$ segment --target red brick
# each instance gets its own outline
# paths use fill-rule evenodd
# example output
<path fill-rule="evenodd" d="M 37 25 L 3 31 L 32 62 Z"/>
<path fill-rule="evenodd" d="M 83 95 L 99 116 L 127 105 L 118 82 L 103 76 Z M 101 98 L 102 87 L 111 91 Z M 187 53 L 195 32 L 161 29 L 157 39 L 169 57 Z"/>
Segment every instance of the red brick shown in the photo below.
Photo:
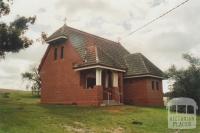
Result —
<path fill-rule="evenodd" d="M 85 82 L 84 73 L 82 76 L 79 71 L 74 71 L 73 65 L 82 62 L 81 58 L 72 45 L 69 41 L 64 44 L 54 46 L 50 45 L 43 59 L 42 64 L 40 68 L 40 74 L 42 83 L 41 96 L 41 103 L 50 104 L 68 104 L 91 105 L 100 105 L 103 100 L 103 87 L 99 86 L 96 86 L 92 89 L 85 89 Z M 145 78 L 123 79 L 123 73 L 119 73 L 119 87 L 112 89 L 113 92 L 112 97 L 114 100 L 127 103 L 127 104 L 155 106 L 163 106 L 163 101 L 162 96 L 163 98 L 162 87 L 162 80 L 153 78 Z M 158 90 L 151 90 L 151 81 L 153 80 L 159 81 L 160 89 Z M 56 46 L 58 49 L 58 59 L 54 61 L 54 49 Z M 63 45 L 64 47 L 64 59 L 60 59 L 60 52 Z M 120 96 L 115 93 L 120 92 Z M 92 40 L 91 43 L 92 45 Z"/>
<path fill-rule="evenodd" d="M 145 106 L 163 106 L 163 94 L 162 85 L 162 81 L 161 79 L 151 78 L 145 77 L 147 78 L 140 78 L 128 79 L 124 80 L 124 97 L 125 103 L 129 104 Z M 156 84 L 154 90 L 152 90 L 152 81 L 158 81 L 159 83 L 159 90 L 156 89 Z"/>
<path fill-rule="evenodd" d="M 93 89 L 84 89 L 84 86 L 80 86 L 80 72 L 77 71 L 77 72 L 73 70 L 73 64 L 77 63 L 81 63 L 81 59 L 80 57 L 75 50 L 70 42 L 60 45 L 54 46 L 50 46 L 49 50 L 46 57 L 45 58 L 42 67 L 41 65 L 40 73 L 42 82 L 41 97 L 41 103 L 50 103 L 55 104 L 53 103 L 66 104 L 70 104 L 91 105 L 99 105 L 101 100 L 102 100 L 100 93 L 103 89 L 100 87 L 96 87 Z M 61 46 L 64 46 L 64 59 L 59 58 Z M 54 61 L 54 48 L 57 47 L 58 49 L 58 59 Z"/>

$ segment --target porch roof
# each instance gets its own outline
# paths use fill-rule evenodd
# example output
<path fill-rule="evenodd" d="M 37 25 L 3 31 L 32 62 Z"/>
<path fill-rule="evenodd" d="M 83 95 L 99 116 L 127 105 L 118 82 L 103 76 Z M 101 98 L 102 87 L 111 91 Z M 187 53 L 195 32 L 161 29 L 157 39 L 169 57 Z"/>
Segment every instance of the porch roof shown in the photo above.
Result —
<path fill-rule="evenodd" d="M 118 68 L 116 67 L 106 66 L 102 64 L 97 63 L 97 64 L 88 65 L 82 66 L 74 66 L 74 70 L 77 71 L 85 70 L 89 69 L 98 68 L 107 69 L 116 71 L 125 72 L 127 71 L 124 69 Z"/>

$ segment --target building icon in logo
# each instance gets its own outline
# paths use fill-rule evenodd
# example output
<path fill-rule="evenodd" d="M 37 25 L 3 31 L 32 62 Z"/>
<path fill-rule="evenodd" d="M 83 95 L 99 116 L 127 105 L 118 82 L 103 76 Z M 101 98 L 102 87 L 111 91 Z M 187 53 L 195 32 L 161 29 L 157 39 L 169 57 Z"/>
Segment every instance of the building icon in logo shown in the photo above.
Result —
<path fill-rule="evenodd" d="M 193 99 L 189 98 L 182 97 L 178 98 L 174 98 L 170 100 L 167 104 L 168 114 L 168 128 L 173 129 L 191 129 L 196 128 L 196 111 L 198 108 L 196 103 Z"/>

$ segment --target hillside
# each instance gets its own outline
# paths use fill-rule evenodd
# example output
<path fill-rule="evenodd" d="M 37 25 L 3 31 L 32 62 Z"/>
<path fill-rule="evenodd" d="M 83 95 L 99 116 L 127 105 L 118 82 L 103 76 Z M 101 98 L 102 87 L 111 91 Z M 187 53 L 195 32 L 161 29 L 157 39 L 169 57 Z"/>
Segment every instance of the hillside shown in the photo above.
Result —
<path fill-rule="evenodd" d="M 68 105 L 41 105 L 38 98 L 31 96 L 30 92 L 16 92 L 10 91 L 12 92 L 0 93 L 0 133 L 174 133 L 175 131 L 167 129 L 167 112 L 165 108 L 152 108 L 129 106 L 124 106 L 102 107 L 83 107 Z M 197 124 L 197 129 L 182 131 L 185 133 L 196 133 L 200 130 L 200 126 L 198 121 L 200 121 L 200 117 L 198 117 Z"/>

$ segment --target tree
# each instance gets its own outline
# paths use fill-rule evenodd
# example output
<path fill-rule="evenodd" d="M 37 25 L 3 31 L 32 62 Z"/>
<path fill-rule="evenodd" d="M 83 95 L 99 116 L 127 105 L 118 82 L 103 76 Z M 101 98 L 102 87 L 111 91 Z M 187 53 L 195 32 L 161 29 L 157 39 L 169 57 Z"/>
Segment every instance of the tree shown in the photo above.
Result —
<path fill-rule="evenodd" d="M 20 16 L 18 15 L 16 19 L 12 22 L 8 24 L 0 21 L 0 57 L 5 57 L 5 53 L 8 52 L 19 52 L 20 49 L 23 49 L 29 47 L 33 42 L 32 40 L 25 36 L 26 31 L 28 30 L 29 26 L 35 23 L 36 17 L 28 17 Z M 10 12 L 10 5 L 12 1 L 10 0 L 0 0 L 0 18 L 9 14 Z"/>
<path fill-rule="evenodd" d="M 37 67 L 32 67 L 34 68 L 31 68 L 30 72 L 28 72 L 22 73 L 22 76 L 23 80 L 24 80 L 28 81 L 28 85 L 29 85 L 31 86 L 32 94 L 38 96 L 40 96 L 41 86 L 41 82 L 40 75 L 39 75 Z"/>
<path fill-rule="evenodd" d="M 0 18 L 2 15 L 6 15 L 9 14 L 10 10 L 10 8 L 8 2 L 10 2 L 10 0 L 8 0 L 5 2 L 2 0 L 0 0 Z"/>
<path fill-rule="evenodd" d="M 170 81 L 172 81 L 171 87 L 170 88 L 171 92 L 170 95 L 167 95 L 171 98 L 178 97 L 188 97 L 194 99 L 197 103 L 198 107 L 200 107 L 200 59 L 189 54 L 184 54 L 183 57 L 189 64 L 189 66 L 185 69 L 180 69 L 178 70 L 174 65 L 167 71 L 167 75 L 168 75 Z M 200 113 L 200 110 L 197 112 Z"/>

